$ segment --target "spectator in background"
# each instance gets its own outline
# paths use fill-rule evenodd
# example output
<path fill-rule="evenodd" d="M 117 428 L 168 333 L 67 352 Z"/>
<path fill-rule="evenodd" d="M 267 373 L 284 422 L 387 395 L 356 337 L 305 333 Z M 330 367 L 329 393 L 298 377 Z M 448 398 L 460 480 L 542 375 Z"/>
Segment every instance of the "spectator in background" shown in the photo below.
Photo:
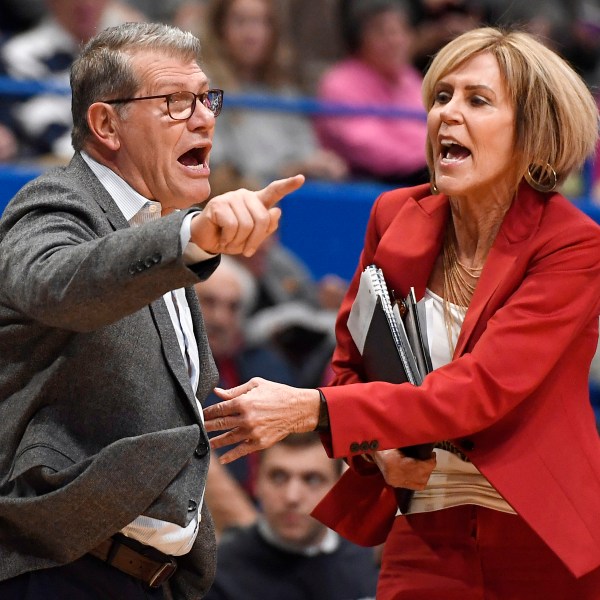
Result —
<path fill-rule="evenodd" d="M 311 510 L 336 481 L 341 473 L 342 461 L 328 459 L 317 433 L 310 432 L 305 434 L 293 434 L 259 455 L 257 493 L 262 511 L 257 523 L 247 528 L 229 531 L 219 543 L 216 579 L 205 600 L 366 600 L 375 599 L 377 572 L 373 550 L 356 546 L 345 540 L 310 516 Z"/>
<path fill-rule="evenodd" d="M 2 0 L 2 11 L 0 11 L 0 39 L 4 37 L 9 37 L 13 35 L 24 31 L 34 26 L 44 14 L 44 0 Z"/>
<path fill-rule="evenodd" d="M 562 55 L 587 82 L 594 89 L 600 82 L 600 5 L 597 0 L 530 0 L 518 3 L 505 0 L 487 0 L 491 5 L 490 18 L 504 26 L 516 24 L 537 37 L 544 43 Z"/>
<path fill-rule="evenodd" d="M 233 259 L 243 264 L 253 274 L 258 285 L 258 293 L 246 329 L 247 337 L 255 344 L 268 344 L 277 350 L 287 361 L 294 373 L 298 385 L 311 387 L 321 383 L 323 372 L 326 368 L 335 344 L 334 330 L 335 316 L 347 288 L 347 282 L 332 274 L 327 275 L 317 282 L 303 263 L 273 236 L 251 257 L 237 257 Z"/>
<path fill-rule="evenodd" d="M 213 0 L 207 7 L 204 30 L 201 34 L 207 71 L 215 84 L 232 93 L 260 95 L 278 94 L 285 98 L 298 97 L 298 91 L 290 74 L 294 72 L 290 53 L 283 43 L 278 11 L 274 0 Z M 234 176 L 227 177 L 226 184 L 230 189 L 238 186 L 235 175 L 252 180 L 257 184 L 272 177 L 301 172 L 310 178 L 343 179 L 348 172 L 345 163 L 334 154 L 319 147 L 310 122 L 305 116 L 294 113 L 245 109 L 225 106 L 215 134 L 215 145 L 211 159 L 212 181 L 219 182 L 218 168 L 225 168 Z"/>
<path fill-rule="evenodd" d="M 265 308 L 275 306 L 285 302 L 304 302 L 314 306 L 318 305 L 318 289 L 308 269 L 299 258 L 281 244 L 277 237 L 270 237 L 266 244 L 260 247 L 252 257 L 234 258 L 244 265 L 253 275 L 257 285 L 256 294 L 251 309 L 251 313 L 256 313 Z"/>
<path fill-rule="evenodd" d="M 47 80 L 68 91 L 70 66 L 79 53 L 80 46 L 105 27 L 128 21 L 143 21 L 143 15 L 116 0 L 45 0 L 47 14 L 35 27 L 9 39 L 0 50 L 0 70 L 10 77 L 21 80 Z M 72 156 L 71 135 L 72 122 L 70 94 L 43 93 L 12 105 L 10 111 L 10 120 L 0 132 L 0 160 L 8 160 L 19 155 L 29 157 L 45 157 L 49 155 L 52 160 L 65 162 Z"/>
<path fill-rule="evenodd" d="M 411 65 L 411 49 L 414 36 L 405 4 L 399 0 L 344 0 L 341 5 L 341 24 L 348 55 L 326 72 L 319 86 L 318 96 L 321 100 L 355 105 L 368 109 L 387 107 L 403 108 L 420 116 L 403 118 L 372 115 L 323 117 L 316 120 L 316 126 L 322 144 L 345 158 L 355 176 L 373 178 L 392 183 L 421 183 L 427 180 L 425 149 L 426 126 L 421 97 L 421 76 Z"/>
<path fill-rule="evenodd" d="M 292 44 L 294 55 L 303 57 L 297 66 L 298 79 L 302 90 L 308 95 L 313 97 L 316 93 L 316 87 L 324 72 L 336 61 L 342 58 L 343 54 L 341 35 L 339 24 L 339 0 L 279 0 L 278 4 L 285 30 L 286 39 Z"/>
<path fill-rule="evenodd" d="M 254 503 L 228 468 L 215 459 L 210 461 L 205 490 L 205 501 L 213 519 L 217 543 L 225 531 L 233 527 L 247 526 L 255 522 L 258 514 Z"/>
<path fill-rule="evenodd" d="M 267 378 L 283 383 L 295 383 L 295 379 L 291 368 L 285 360 L 265 344 L 250 346 L 246 343 L 244 330 L 245 318 L 256 300 L 257 286 L 253 276 L 246 268 L 229 256 L 221 256 L 221 263 L 210 278 L 197 284 L 195 288 L 201 307 L 210 348 L 219 372 L 219 386 L 225 388 L 234 387 L 255 376 Z M 242 495 L 247 499 L 254 499 L 255 457 L 249 456 L 227 467 L 235 480 L 228 488 L 228 494 L 236 496 Z M 217 486 L 206 492 L 209 508 L 215 510 L 214 518 L 217 529 L 222 530 L 232 525 L 249 521 L 248 511 L 243 506 L 241 515 L 232 514 L 224 504 L 223 497 Z M 205 401 L 205 407 L 219 401 L 212 392 Z M 235 500 L 240 504 L 244 505 L 244 500 Z"/>
<path fill-rule="evenodd" d="M 0 47 L 11 37 L 34 26 L 43 14 L 43 0 L 3 0 L 0 16 Z M 11 128 L 12 123 L 11 114 L 11 102 L 9 97 L 5 97 L 0 94 L 0 163 L 9 160 L 16 156 L 18 151 L 18 146 L 16 138 Z M 0 75 L 4 74 L 0 70 Z"/>
<path fill-rule="evenodd" d="M 194 29 L 198 20 L 203 18 L 207 0 L 124 0 L 126 3 L 146 16 L 149 21 L 166 23 L 174 25 L 185 30 Z"/>
<path fill-rule="evenodd" d="M 415 31 L 412 61 L 414 66 L 424 74 L 433 55 L 443 46 L 453 38 L 465 32 L 478 26 L 485 20 L 487 13 L 482 0 L 407 0 L 410 7 Z M 509 4 L 516 5 L 516 1 Z M 526 4 L 520 1 L 521 5 Z"/>

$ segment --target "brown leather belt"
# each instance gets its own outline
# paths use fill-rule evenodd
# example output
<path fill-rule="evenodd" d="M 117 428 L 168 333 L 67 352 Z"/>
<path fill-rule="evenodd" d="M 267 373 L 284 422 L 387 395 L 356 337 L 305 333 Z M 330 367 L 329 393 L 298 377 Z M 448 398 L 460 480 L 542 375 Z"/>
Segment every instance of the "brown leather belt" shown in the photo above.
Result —
<path fill-rule="evenodd" d="M 174 558 L 164 554 L 153 548 L 118 534 L 102 542 L 88 553 L 123 572 L 144 582 L 153 589 L 159 587 L 174 574 L 177 568 L 177 564 Z"/>

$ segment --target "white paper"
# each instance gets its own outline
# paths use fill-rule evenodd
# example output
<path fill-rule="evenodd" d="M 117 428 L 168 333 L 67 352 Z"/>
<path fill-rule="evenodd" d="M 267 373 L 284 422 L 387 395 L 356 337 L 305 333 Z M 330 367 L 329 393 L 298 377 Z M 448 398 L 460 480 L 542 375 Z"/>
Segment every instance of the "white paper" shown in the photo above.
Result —
<path fill-rule="evenodd" d="M 361 275 L 358 291 L 350 312 L 347 323 L 348 330 L 361 355 L 363 354 L 365 342 L 377 300 L 377 296 L 372 286 L 372 281 L 368 272 L 364 271 Z"/>

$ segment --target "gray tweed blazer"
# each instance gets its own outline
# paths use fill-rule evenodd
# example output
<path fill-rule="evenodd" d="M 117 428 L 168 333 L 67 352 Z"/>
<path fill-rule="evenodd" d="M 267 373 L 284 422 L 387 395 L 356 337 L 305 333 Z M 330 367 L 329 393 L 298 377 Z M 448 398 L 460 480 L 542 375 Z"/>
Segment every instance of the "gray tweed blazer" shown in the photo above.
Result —
<path fill-rule="evenodd" d="M 209 460 L 209 446 L 171 321 L 161 296 L 169 290 L 190 286 L 210 275 L 219 262 L 218 258 L 199 264 L 197 270 L 184 266 L 179 238 L 180 225 L 187 211 L 177 212 L 151 223 L 131 229 L 113 201 L 82 159 L 77 154 L 68 166 L 50 171 L 25 186 L 6 208 L 0 223 L 0 580 L 75 560 L 141 514 L 184 525 L 190 521 L 202 497 Z M 183 599 L 200 599 L 213 580 L 215 565 L 215 541 L 211 515 L 203 508 L 199 535 L 192 551 L 179 560 L 180 568 L 170 584 L 172 596 Z M 202 401 L 216 383 L 217 375 L 207 341 L 197 299 L 191 289 L 187 291 L 199 348 L 201 376 L 197 397 Z"/>

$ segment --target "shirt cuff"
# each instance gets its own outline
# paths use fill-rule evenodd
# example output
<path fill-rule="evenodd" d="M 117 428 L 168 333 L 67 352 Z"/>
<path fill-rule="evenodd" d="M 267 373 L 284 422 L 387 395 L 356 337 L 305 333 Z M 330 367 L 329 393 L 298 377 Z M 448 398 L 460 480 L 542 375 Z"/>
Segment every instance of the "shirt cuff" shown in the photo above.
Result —
<path fill-rule="evenodd" d="M 195 210 L 187 214 L 182 223 L 180 231 L 180 238 L 181 246 L 183 250 L 182 254 L 185 265 L 189 265 L 208 260 L 218 255 L 209 253 L 202 249 L 194 243 L 190 241 L 191 235 L 191 220 L 201 211 Z"/>

